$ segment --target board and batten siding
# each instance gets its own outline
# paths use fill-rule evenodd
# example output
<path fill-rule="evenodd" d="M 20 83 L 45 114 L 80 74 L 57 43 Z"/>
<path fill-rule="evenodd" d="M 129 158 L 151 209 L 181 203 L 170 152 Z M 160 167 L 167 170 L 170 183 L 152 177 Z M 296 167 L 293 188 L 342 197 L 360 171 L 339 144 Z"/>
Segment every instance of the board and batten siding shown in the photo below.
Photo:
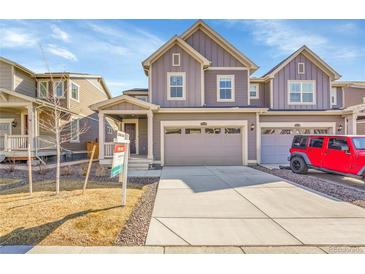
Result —
<path fill-rule="evenodd" d="M 197 30 L 185 40 L 190 45 L 201 54 L 213 63 L 211 66 L 216 67 L 244 67 L 245 65 L 241 63 L 223 48 L 201 30 Z"/>
<path fill-rule="evenodd" d="M 309 60 L 302 54 L 300 54 L 290 62 L 276 74 L 273 80 L 273 108 L 276 109 L 304 110 L 319 109 L 330 109 L 330 80 L 329 76 L 313 63 Z M 316 105 L 288 105 L 288 80 L 315 80 L 316 84 L 315 88 L 316 90 Z M 305 74 L 297 74 L 297 63 L 305 63 Z"/>
<path fill-rule="evenodd" d="M 259 85 L 259 98 L 257 99 L 250 99 L 250 106 L 257 107 L 270 107 L 270 92 L 269 87 L 270 89 L 270 83 L 268 82 L 266 83 L 258 83 Z M 253 83 L 251 84 L 255 84 L 257 83 Z"/>
<path fill-rule="evenodd" d="M 332 106 L 332 108 L 342 108 L 343 106 L 343 92 L 342 87 L 336 87 L 337 103 L 337 104 Z"/>
<path fill-rule="evenodd" d="M 152 103 L 159 105 L 162 107 L 196 107 L 201 106 L 201 64 L 183 49 L 176 44 L 167 51 L 157 60 L 152 65 Z M 185 81 L 185 100 L 167 100 L 167 72 L 186 72 Z M 172 53 L 180 53 L 180 66 L 172 66 Z"/>
<path fill-rule="evenodd" d="M 4 62 L 1 62 L 0 60 L 0 88 L 2 88 L 10 90 L 12 89 L 13 76 L 12 75 L 12 66 Z"/>
<path fill-rule="evenodd" d="M 239 106 L 248 106 L 248 70 L 235 70 L 229 71 L 225 70 L 219 71 L 221 70 L 207 70 L 204 77 L 205 83 L 205 103 L 207 107 L 212 106 L 224 106 L 228 107 Z M 234 82 L 235 92 L 235 102 L 217 102 L 217 75 L 234 75 L 235 83 Z"/>
<path fill-rule="evenodd" d="M 208 128 L 209 126 L 209 120 L 247 120 L 248 128 L 252 123 L 256 125 L 256 117 L 255 113 L 167 113 L 164 114 L 160 113 L 155 113 L 153 119 L 153 152 L 155 161 L 161 160 L 160 153 L 160 148 L 161 143 L 160 136 L 160 131 L 161 121 L 193 121 L 195 120 L 208 122 Z M 256 126 L 254 130 L 247 129 L 248 140 L 248 160 L 256 160 Z M 180 149 L 184 149 L 183 145 Z"/>
<path fill-rule="evenodd" d="M 36 97 L 36 81 L 31 77 L 15 67 L 14 72 L 14 90 L 19 93 L 32 97 Z"/>

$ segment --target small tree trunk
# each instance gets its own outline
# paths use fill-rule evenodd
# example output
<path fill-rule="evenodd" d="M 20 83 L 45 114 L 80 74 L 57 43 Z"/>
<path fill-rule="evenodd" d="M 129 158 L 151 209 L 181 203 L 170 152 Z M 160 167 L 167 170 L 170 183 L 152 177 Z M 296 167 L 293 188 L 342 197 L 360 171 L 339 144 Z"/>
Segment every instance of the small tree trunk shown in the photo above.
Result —
<path fill-rule="evenodd" d="M 59 124 L 59 120 L 57 108 L 55 108 L 55 122 L 56 128 L 55 132 L 56 144 L 56 156 L 57 160 L 56 165 L 56 195 L 58 195 L 60 190 L 60 139 Z"/>

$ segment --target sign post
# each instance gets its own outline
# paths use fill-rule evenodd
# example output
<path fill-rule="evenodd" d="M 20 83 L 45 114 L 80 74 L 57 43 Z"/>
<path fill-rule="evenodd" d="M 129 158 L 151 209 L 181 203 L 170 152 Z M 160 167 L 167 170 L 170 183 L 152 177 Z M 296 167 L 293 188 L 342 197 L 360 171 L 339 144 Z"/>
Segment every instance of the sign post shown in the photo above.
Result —
<path fill-rule="evenodd" d="M 111 176 L 112 177 L 119 175 L 119 182 L 122 183 L 122 206 L 126 206 L 127 184 L 127 179 L 128 161 L 129 145 L 130 141 L 125 138 L 121 138 L 118 136 L 115 141 L 112 165 Z"/>

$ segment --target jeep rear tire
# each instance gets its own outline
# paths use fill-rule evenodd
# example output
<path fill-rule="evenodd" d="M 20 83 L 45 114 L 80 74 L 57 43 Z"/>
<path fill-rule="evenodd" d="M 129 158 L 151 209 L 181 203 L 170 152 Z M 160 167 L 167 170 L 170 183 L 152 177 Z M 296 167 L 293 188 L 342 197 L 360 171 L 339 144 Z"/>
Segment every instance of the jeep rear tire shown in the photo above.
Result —
<path fill-rule="evenodd" d="M 290 161 L 290 167 L 293 172 L 299 174 L 306 174 L 308 170 L 308 166 L 307 165 L 302 157 L 294 156 Z"/>

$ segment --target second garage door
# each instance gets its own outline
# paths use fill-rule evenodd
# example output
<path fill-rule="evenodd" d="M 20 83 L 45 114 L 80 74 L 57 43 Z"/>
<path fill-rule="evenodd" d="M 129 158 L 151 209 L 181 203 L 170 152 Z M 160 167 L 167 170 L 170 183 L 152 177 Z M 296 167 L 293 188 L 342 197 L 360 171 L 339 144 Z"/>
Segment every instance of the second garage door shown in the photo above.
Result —
<path fill-rule="evenodd" d="M 164 145 L 164 159 L 165 165 L 242 165 L 242 135 L 241 128 L 221 128 L 217 127 L 215 128 L 165 128 Z"/>
<path fill-rule="evenodd" d="M 288 158 L 289 150 L 291 146 L 292 142 L 294 136 L 298 134 L 328 134 L 331 130 L 328 128 L 271 128 L 263 128 L 261 138 L 261 164 L 288 164 Z"/>

